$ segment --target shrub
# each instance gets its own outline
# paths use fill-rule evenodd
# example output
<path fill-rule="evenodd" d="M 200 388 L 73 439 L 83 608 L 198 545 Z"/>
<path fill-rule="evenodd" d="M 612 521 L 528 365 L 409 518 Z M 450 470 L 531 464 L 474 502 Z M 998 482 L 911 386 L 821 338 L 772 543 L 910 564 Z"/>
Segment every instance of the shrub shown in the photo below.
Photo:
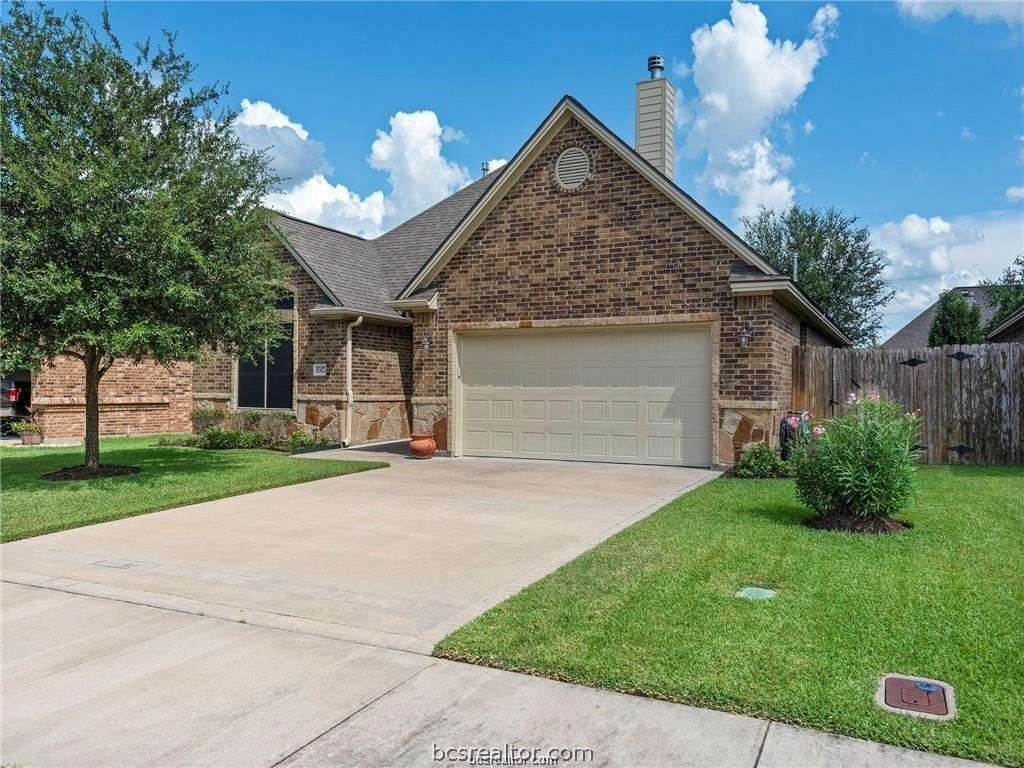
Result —
<path fill-rule="evenodd" d="M 158 439 L 156 445 L 161 446 L 197 447 L 200 439 L 197 435 L 188 435 L 186 436 L 163 436 Z"/>
<path fill-rule="evenodd" d="M 228 414 L 225 423 L 225 429 L 231 431 L 252 432 L 256 432 L 264 415 L 262 412 L 253 410 L 239 410 Z"/>
<path fill-rule="evenodd" d="M 264 444 L 264 439 L 259 433 L 228 429 L 222 429 L 218 427 L 212 427 L 203 432 L 198 441 L 198 447 L 211 450 L 246 449 L 261 448 Z"/>
<path fill-rule="evenodd" d="M 834 514 L 864 518 L 891 517 L 906 507 L 912 495 L 916 469 L 919 420 L 915 414 L 903 413 L 899 403 L 882 401 L 873 391 L 864 401 L 851 394 L 848 400 L 848 409 L 843 416 L 830 419 L 824 424 L 812 427 L 806 415 L 797 420 L 797 445 L 792 461 L 795 471 L 798 498 L 820 515 Z"/>
<path fill-rule="evenodd" d="M 10 422 L 10 431 L 17 435 L 30 434 L 42 434 L 44 430 L 43 423 L 28 419 L 24 419 Z"/>
<path fill-rule="evenodd" d="M 225 417 L 225 412 L 208 406 L 194 409 L 191 415 L 191 420 L 194 434 L 202 434 L 211 427 L 222 425 Z"/>
<path fill-rule="evenodd" d="M 735 475 L 740 478 L 757 479 L 768 479 L 785 477 L 787 473 L 786 464 L 781 460 L 777 451 L 766 442 L 760 442 L 746 452 L 737 463 L 735 469 Z"/>
<path fill-rule="evenodd" d="M 293 415 L 289 412 L 269 412 L 260 415 L 261 417 L 254 428 L 256 432 L 262 436 L 268 444 L 282 445 L 289 440 L 288 429 L 293 420 Z"/>
<path fill-rule="evenodd" d="M 308 447 L 315 444 L 315 439 L 304 431 L 300 429 L 295 431 L 288 436 L 288 441 L 290 449 L 294 450 L 298 448 Z"/>

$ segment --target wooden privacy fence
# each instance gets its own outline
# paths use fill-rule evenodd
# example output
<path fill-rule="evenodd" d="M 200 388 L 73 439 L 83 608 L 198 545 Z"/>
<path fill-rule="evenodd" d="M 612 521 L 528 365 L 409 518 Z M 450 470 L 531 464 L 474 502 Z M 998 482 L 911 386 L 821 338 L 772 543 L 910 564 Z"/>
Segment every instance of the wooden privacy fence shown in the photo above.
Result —
<path fill-rule="evenodd" d="M 928 463 L 1003 464 L 1024 465 L 1024 343 L 951 346 L 902 350 L 874 349 L 837 349 L 805 346 L 793 348 L 793 411 L 810 411 L 818 418 L 841 414 L 851 391 L 861 396 L 876 389 L 883 398 L 901 403 L 908 410 L 919 410 L 923 421 L 920 442 L 924 447 L 921 460 Z"/>

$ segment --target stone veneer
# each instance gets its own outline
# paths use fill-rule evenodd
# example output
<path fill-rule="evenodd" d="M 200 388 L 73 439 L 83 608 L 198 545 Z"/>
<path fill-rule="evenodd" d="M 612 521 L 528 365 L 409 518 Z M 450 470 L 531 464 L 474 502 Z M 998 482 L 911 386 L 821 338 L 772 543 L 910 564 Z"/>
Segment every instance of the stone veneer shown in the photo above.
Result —
<path fill-rule="evenodd" d="M 570 119 L 437 275 L 438 307 L 434 313 L 416 313 L 413 335 L 413 427 L 447 430 L 451 411 L 449 334 L 492 324 L 529 327 L 547 321 L 609 323 L 632 317 L 644 322 L 670 315 L 700 316 L 718 327 L 717 390 L 719 428 L 712 437 L 713 453 L 724 464 L 733 464 L 738 451 L 757 436 L 774 441 L 780 420 L 788 412 L 791 386 L 791 347 L 801 342 L 801 326 L 795 315 L 770 295 L 733 295 L 728 278 L 736 255 L 575 120 Z M 568 146 L 581 146 L 591 158 L 592 177 L 574 192 L 562 191 L 552 176 L 555 159 Z M 747 346 L 741 346 L 738 330 L 745 321 L 754 329 Z M 824 343 L 818 335 L 804 334 L 808 343 Z"/>

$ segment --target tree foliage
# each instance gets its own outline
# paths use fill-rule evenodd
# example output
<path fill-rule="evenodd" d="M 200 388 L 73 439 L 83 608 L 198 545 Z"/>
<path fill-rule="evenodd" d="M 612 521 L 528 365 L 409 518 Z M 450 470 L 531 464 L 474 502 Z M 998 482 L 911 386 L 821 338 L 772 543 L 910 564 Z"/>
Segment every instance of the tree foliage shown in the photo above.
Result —
<path fill-rule="evenodd" d="M 161 364 L 197 360 L 214 345 L 246 356 L 280 333 L 273 301 L 282 294 L 283 269 L 267 248 L 269 213 L 260 202 L 277 183 L 265 154 L 249 150 L 231 130 L 235 114 L 219 104 L 227 90 L 211 85 L 192 87 L 193 64 L 176 50 L 174 36 L 166 32 L 161 46 L 140 45 L 128 56 L 112 32 L 106 11 L 102 31 L 95 30 L 76 12 L 62 18 L 47 7 L 29 8 L 21 2 L 11 5 L 0 36 L 3 119 L 0 123 L 0 232 L 5 250 L 0 277 L 2 296 L 0 369 L 36 368 L 62 354 L 82 360 L 86 376 L 86 464 L 98 467 L 98 383 L 115 359 L 152 357 Z"/>
<path fill-rule="evenodd" d="M 999 280 L 995 281 L 983 280 L 980 284 L 994 290 L 990 290 L 990 302 L 995 305 L 995 312 L 985 327 L 985 331 L 989 332 L 1000 324 L 1014 312 L 1024 305 L 1024 254 L 1019 254 L 1011 265 L 1004 270 Z"/>
<path fill-rule="evenodd" d="M 793 256 L 797 257 L 798 285 L 856 344 L 865 345 L 875 343 L 882 324 L 881 310 L 896 294 L 882 277 L 887 260 L 884 252 L 872 246 L 868 227 L 858 225 L 858 219 L 834 208 L 805 208 L 795 205 L 782 213 L 763 209 L 755 216 L 742 219 L 745 239 L 773 266 L 785 275 L 791 275 Z"/>
<path fill-rule="evenodd" d="M 981 326 L 979 306 L 955 291 L 948 291 L 941 296 L 929 330 L 928 345 L 935 346 L 982 343 L 983 333 Z"/>

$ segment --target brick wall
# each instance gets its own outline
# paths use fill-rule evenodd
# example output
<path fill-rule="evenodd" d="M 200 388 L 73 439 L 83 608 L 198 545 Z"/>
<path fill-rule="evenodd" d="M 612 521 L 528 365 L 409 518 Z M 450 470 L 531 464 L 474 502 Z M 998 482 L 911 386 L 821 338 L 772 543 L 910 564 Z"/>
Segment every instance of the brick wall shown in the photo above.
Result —
<path fill-rule="evenodd" d="M 783 338 L 789 331 L 772 296 L 733 296 L 727 282 L 734 254 L 578 123 L 570 120 L 438 275 L 439 301 L 435 314 L 417 314 L 414 332 L 414 422 L 429 408 L 443 418 L 445 408 L 437 403 L 448 394 L 447 331 L 463 323 L 713 313 L 721 322 L 719 396 L 724 401 L 767 404 L 787 395 L 791 373 Z M 582 146 L 590 156 L 593 177 L 574 193 L 562 192 L 553 178 L 554 161 L 567 146 Z M 740 346 L 738 329 L 747 321 L 754 331 L 748 346 Z M 766 429 L 777 414 L 762 417 Z"/>
<path fill-rule="evenodd" d="M 158 365 L 149 359 L 137 364 L 127 361 L 116 361 L 100 382 L 100 434 L 152 433 L 189 431 L 192 406 L 192 364 L 180 364 L 170 369 Z M 85 431 L 84 396 L 85 377 L 83 364 L 75 358 L 63 356 L 32 375 L 32 402 L 38 418 L 43 422 L 46 438 L 82 437 Z"/>

